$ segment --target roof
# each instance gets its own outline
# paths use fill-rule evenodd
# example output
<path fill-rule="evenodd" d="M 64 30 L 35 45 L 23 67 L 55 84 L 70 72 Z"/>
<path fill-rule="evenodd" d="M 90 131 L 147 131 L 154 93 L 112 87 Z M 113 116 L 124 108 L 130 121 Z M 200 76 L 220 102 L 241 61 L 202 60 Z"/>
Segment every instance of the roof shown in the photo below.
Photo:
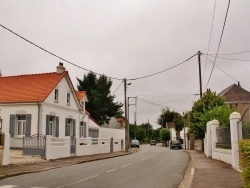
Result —
<path fill-rule="evenodd" d="M 84 98 L 87 102 L 88 101 L 87 96 L 85 91 L 75 91 L 78 99 L 78 101 L 82 101 Z"/>
<path fill-rule="evenodd" d="M 250 92 L 244 89 L 239 85 L 235 84 L 232 84 L 232 85 L 228 87 L 219 93 L 219 95 L 225 97 L 227 102 L 238 102 L 242 101 L 243 102 L 250 101 Z"/>
<path fill-rule="evenodd" d="M 65 71 L 62 73 L 58 73 L 54 72 L 50 73 L 35 74 L 25 75 L 12 76 L 4 77 L 0 77 L 0 103 L 17 103 L 24 102 L 22 103 L 33 102 L 43 102 L 56 86 L 67 74 L 68 77 L 68 73 L 69 72 Z"/>

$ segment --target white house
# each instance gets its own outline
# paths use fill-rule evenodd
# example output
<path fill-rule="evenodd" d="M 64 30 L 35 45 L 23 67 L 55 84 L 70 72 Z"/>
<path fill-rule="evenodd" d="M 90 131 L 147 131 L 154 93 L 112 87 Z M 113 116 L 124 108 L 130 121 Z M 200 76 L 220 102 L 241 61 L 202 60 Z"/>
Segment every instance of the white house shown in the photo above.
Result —
<path fill-rule="evenodd" d="M 53 137 L 77 136 L 82 137 L 88 137 L 88 131 L 89 113 L 85 109 L 85 102 L 89 101 L 88 100 L 85 92 L 76 92 L 74 88 L 68 73 L 61 62 L 57 67 L 56 72 L 14 76 L 0 77 L 0 106 L 2 125 L 2 132 L 9 133 L 11 137 L 10 147 L 14 148 L 18 148 L 22 147 L 22 137 L 38 134 L 49 135 Z"/>

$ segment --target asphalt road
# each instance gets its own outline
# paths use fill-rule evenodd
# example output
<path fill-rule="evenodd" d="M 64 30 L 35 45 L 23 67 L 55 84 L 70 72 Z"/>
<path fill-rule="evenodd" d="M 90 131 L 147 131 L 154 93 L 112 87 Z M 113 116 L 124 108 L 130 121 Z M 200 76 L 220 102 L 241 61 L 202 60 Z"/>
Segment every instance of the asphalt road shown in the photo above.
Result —
<path fill-rule="evenodd" d="M 177 187 L 184 174 L 189 158 L 187 154 L 181 150 L 171 150 L 167 148 L 156 146 L 142 145 L 137 153 L 120 157 L 102 160 L 86 163 L 60 168 L 47 171 L 23 175 L 5 179 L 0 181 L 0 188 L 10 188 L 14 187 L 23 188 L 87 188 L 95 188 L 139 188 L 172 188 Z"/>

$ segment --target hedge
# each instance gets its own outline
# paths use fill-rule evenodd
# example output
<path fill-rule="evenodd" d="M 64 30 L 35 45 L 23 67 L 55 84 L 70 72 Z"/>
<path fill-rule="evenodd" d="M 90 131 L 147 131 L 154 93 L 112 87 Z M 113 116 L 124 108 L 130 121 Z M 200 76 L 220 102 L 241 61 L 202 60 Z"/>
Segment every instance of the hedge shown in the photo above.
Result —
<path fill-rule="evenodd" d="M 239 146 L 240 164 L 241 173 L 241 177 L 243 184 L 244 188 L 250 188 L 250 139 L 246 139 L 248 140 L 244 140 L 240 141 Z"/>

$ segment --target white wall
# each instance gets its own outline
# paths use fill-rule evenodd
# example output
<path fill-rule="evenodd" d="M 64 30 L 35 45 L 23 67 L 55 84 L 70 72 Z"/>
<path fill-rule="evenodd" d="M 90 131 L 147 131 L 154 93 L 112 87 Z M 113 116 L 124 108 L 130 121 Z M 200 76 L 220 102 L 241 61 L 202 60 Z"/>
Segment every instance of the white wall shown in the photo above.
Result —
<path fill-rule="evenodd" d="M 111 137 L 116 138 L 123 139 L 123 150 L 125 150 L 125 129 L 119 129 L 105 128 L 101 127 L 99 130 L 99 137 L 106 138 Z"/>
<path fill-rule="evenodd" d="M 228 149 L 213 148 L 212 157 L 214 159 L 222 161 L 227 163 L 230 164 L 232 163 L 232 151 Z"/>
<path fill-rule="evenodd" d="M 70 137 L 58 138 L 54 138 L 49 135 L 46 135 L 46 149 L 45 156 L 46 160 L 61 158 L 65 157 L 69 157 L 70 155 Z"/>

